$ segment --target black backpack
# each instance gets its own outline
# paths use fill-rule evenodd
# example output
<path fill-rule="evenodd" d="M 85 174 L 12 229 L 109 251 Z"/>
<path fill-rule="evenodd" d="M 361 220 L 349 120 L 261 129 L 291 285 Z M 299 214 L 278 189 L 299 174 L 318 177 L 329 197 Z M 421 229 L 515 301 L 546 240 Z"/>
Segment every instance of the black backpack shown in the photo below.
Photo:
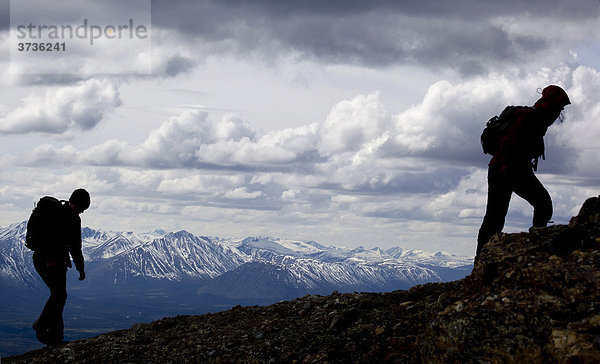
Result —
<path fill-rule="evenodd" d="M 482 147 L 484 153 L 492 155 L 497 152 L 500 146 L 500 140 L 501 138 L 515 119 L 515 110 L 519 107 L 515 106 L 506 106 L 499 116 L 494 116 L 488 120 L 480 138 Z"/>
<path fill-rule="evenodd" d="M 55 249 L 61 241 L 60 237 L 63 232 L 63 225 L 64 216 L 62 207 L 64 202 L 50 196 L 45 196 L 40 199 L 31 214 L 27 224 L 27 228 L 25 244 L 29 249 L 36 251 L 40 250 Z"/>

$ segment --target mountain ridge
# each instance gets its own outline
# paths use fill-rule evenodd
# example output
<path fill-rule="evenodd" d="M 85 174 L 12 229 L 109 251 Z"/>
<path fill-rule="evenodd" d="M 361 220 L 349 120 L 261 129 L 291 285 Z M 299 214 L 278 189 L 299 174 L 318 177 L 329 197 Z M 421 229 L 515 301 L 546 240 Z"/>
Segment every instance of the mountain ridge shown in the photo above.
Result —
<path fill-rule="evenodd" d="M 316 269 L 320 267 L 331 272 L 346 267 L 364 275 L 363 280 L 368 280 L 369 274 L 377 289 L 385 275 L 402 267 L 412 267 L 405 272 L 405 283 L 409 285 L 426 281 L 441 281 L 445 278 L 437 272 L 435 267 L 468 270 L 471 262 L 469 257 L 463 257 L 441 252 L 429 253 L 413 250 L 411 254 L 397 255 L 398 251 L 407 252 L 400 247 L 389 250 L 394 256 L 379 248 L 367 249 L 361 247 L 353 249 L 322 245 L 313 241 L 300 241 L 262 237 L 249 237 L 239 240 L 204 237 L 199 237 L 185 230 L 173 232 L 159 231 L 138 234 L 131 232 L 112 232 L 83 227 L 82 231 L 83 251 L 87 266 L 99 275 L 110 273 L 112 283 L 125 281 L 125 276 L 176 281 L 195 279 L 212 279 L 255 260 L 275 263 L 296 270 L 294 274 L 301 277 L 302 266 L 297 262 L 304 262 Z M 13 271 L 6 270 L 0 271 L 0 279 L 6 283 L 18 276 L 18 284 L 39 286 L 29 256 L 31 252 L 23 248 L 26 221 L 0 230 L 0 258 L 15 267 Z M 331 276 L 327 284 L 343 290 L 343 281 Z M 373 268 L 377 264 L 381 273 L 380 277 L 373 276 Z M 122 279 L 114 281 L 115 274 Z M 353 285 L 352 279 L 348 279 L 349 285 Z"/>

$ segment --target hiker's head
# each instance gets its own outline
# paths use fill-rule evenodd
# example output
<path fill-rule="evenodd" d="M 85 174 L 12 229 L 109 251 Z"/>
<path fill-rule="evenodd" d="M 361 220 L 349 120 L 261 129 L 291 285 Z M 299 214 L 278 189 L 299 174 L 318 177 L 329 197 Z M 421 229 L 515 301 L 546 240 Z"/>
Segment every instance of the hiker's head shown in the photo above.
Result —
<path fill-rule="evenodd" d="M 560 115 L 563 108 L 571 103 L 567 94 L 561 87 L 554 85 L 550 85 L 542 90 L 542 96 L 534 105 L 534 107 L 543 113 L 550 126 Z"/>
<path fill-rule="evenodd" d="M 70 195 L 69 202 L 74 208 L 78 213 L 82 213 L 84 211 L 90 206 L 91 200 L 89 193 L 84 189 L 77 189 Z"/>

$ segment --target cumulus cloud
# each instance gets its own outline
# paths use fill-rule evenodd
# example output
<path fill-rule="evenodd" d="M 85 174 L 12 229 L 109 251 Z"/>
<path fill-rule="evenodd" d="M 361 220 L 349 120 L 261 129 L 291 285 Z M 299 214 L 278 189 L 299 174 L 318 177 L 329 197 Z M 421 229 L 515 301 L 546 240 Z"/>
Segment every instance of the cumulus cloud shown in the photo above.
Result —
<path fill-rule="evenodd" d="M 572 170 L 576 175 L 599 178 L 600 174 L 597 167 L 598 160 L 600 156 L 600 149 L 597 144 L 600 139 L 600 124 L 596 121 L 600 120 L 600 104 L 594 96 L 600 94 L 600 72 L 590 67 L 579 67 L 572 73 L 572 87 L 568 90 L 572 105 L 566 107 L 565 116 L 565 121 L 561 124 L 551 127 L 548 133 L 554 146 L 559 150 L 551 154 L 572 165 Z"/>
<path fill-rule="evenodd" d="M 455 84 L 445 81 L 439 81 L 431 86 L 421 102 L 395 115 L 389 115 L 376 92 L 342 101 L 333 106 L 323 122 L 274 131 L 261 135 L 247 122 L 239 117 L 229 116 L 215 119 L 205 111 L 192 110 L 173 117 L 151 132 L 140 145 L 130 145 L 126 141 L 110 140 L 82 151 L 77 151 L 72 147 L 54 148 L 49 145 L 41 146 L 25 156 L 25 162 L 32 163 L 56 161 L 60 163 L 70 160 L 80 164 L 133 166 L 155 168 L 195 168 L 213 170 L 231 170 L 297 172 L 302 174 L 327 176 L 327 183 L 350 186 L 395 184 L 407 177 L 396 177 L 394 170 L 406 171 L 401 160 L 421 158 L 456 167 L 480 166 L 486 161 L 479 144 L 479 136 L 486 120 L 498 113 L 508 104 L 532 105 L 540 96 L 535 90 L 551 83 L 561 84 L 571 96 L 574 105 L 567 106 L 565 123 L 554 126 L 548 132 L 548 153 L 554 156 L 554 162 L 541 165 L 542 170 L 554 173 L 569 173 L 578 172 L 597 177 L 597 171 L 591 168 L 598 149 L 594 143 L 600 131 L 594 121 L 600 111 L 597 100 L 593 97 L 600 89 L 600 74 L 591 68 L 562 66 L 555 70 L 544 69 L 524 77 L 517 83 L 505 76 L 475 78 Z M 418 173 L 430 173 L 423 166 Z M 372 182 L 376 175 L 379 182 Z"/>
<path fill-rule="evenodd" d="M 583 173 L 583 163 L 588 167 L 590 162 L 583 162 L 584 155 L 594 155 L 592 141 L 598 130 L 595 120 L 598 102 L 592 96 L 597 90 L 600 79 L 597 72 L 587 67 L 575 67 L 562 66 L 555 70 L 544 69 L 521 78 L 518 82 L 508 76 L 502 76 L 471 79 L 457 84 L 441 81 L 432 85 L 421 103 L 402 112 L 395 116 L 395 125 L 391 133 L 391 137 L 385 148 L 387 155 L 396 156 L 417 156 L 476 166 L 482 159 L 479 137 L 485 121 L 494 115 L 499 114 L 505 105 L 533 105 L 540 95 L 535 91 L 549 84 L 558 84 L 565 88 L 574 103 L 565 109 L 566 121 L 562 124 L 557 122 L 548 130 L 547 141 L 548 153 L 553 156 L 553 161 L 542 162 L 541 169 L 554 173 Z M 592 153 L 582 152 L 591 148 Z M 589 132 L 583 133 L 585 127 Z"/>
<path fill-rule="evenodd" d="M 244 150 L 255 142 L 256 132 L 247 122 L 238 118 L 228 116 L 216 121 L 210 118 L 208 113 L 200 111 L 186 111 L 177 117 L 173 117 L 159 128 L 151 132 L 149 136 L 136 151 L 135 156 L 148 165 L 162 168 L 187 167 L 196 168 L 201 166 L 216 165 L 231 166 L 243 162 Z"/>
<path fill-rule="evenodd" d="M 97 165 L 119 165 L 142 166 L 153 168 L 169 168 L 246 169 L 263 168 L 298 163 L 310 163 L 314 158 L 317 129 L 316 124 L 292 129 L 286 129 L 259 136 L 252 126 L 240 118 L 228 116 L 216 120 L 211 118 L 206 111 L 191 110 L 171 118 L 158 128 L 152 131 L 141 145 L 133 146 L 124 141 L 110 140 L 78 153 L 75 159 L 79 163 Z M 28 155 L 30 161 L 36 160 L 36 153 Z M 56 151 L 51 151 L 48 155 L 60 157 Z"/>
<path fill-rule="evenodd" d="M 57 161 L 61 161 L 65 162 L 74 160 L 78 152 L 74 147 L 69 145 L 61 148 L 58 148 L 50 144 L 43 144 L 38 146 L 30 152 L 25 155 L 23 162 L 28 165 L 44 165 L 53 164 Z"/>
<path fill-rule="evenodd" d="M 226 198 L 235 199 L 254 199 L 262 195 L 262 191 L 255 191 L 251 192 L 245 187 L 241 187 L 230 191 L 225 192 L 225 196 Z"/>
<path fill-rule="evenodd" d="M 379 93 L 375 93 L 365 96 L 358 96 L 350 100 L 343 101 L 334 106 L 320 128 L 320 142 L 319 149 L 325 152 L 336 153 L 347 151 L 355 151 L 359 149 L 366 143 L 380 136 L 383 130 L 386 116 L 385 110 L 379 99 Z"/>
<path fill-rule="evenodd" d="M 206 195 L 211 196 L 215 196 L 222 195 L 239 188 L 245 183 L 244 177 L 239 175 L 214 175 L 183 173 L 172 176 L 164 176 L 156 188 L 157 191 L 166 194 L 175 196 L 179 195 L 192 196 Z"/>
<path fill-rule="evenodd" d="M 37 132 L 51 134 L 65 134 L 89 130 L 93 128 L 102 120 L 105 115 L 121 105 L 118 86 L 110 82 L 101 80 L 90 80 L 79 82 L 76 86 L 61 87 L 47 91 L 43 96 L 32 94 L 23 100 L 23 105 L 2 115 L 0 119 L 0 134 L 23 134 Z"/>

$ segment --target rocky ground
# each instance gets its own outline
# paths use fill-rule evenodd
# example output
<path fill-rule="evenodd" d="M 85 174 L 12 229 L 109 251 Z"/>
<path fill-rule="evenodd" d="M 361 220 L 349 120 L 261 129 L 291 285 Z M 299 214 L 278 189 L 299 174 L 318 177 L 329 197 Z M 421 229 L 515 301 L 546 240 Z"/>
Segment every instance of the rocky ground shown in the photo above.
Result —
<path fill-rule="evenodd" d="M 580 214 L 567 225 L 558 225 L 525 233 L 497 235 L 491 240 L 477 260 L 472 274 L 461 281 L 421 285 L 408 290 L 384 293 L 333 294 L 329 296 L 308 296 L 264 307 L 235 307 L 229 311 L 199 316 L 177 316 L 146 324 L 137 324 L 131 328 L 3 359 L 3 363 L 42 362 L 121 362 L 294 363 L 354 362 L 443 363 L 600 363 L 600 199 L 587 200 Z"/>

